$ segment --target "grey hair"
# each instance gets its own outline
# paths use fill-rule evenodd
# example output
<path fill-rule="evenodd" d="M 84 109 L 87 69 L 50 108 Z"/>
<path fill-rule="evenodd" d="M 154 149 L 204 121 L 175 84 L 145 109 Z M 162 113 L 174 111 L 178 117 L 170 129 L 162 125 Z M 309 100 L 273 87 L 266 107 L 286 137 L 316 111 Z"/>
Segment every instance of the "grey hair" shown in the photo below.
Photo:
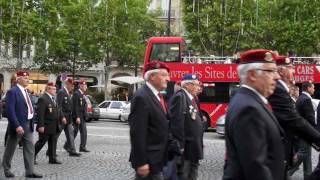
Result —
<path fill-rule="evenodd" d="M 248 73 L 246 73 L 250 70 L 258 69 L 262 67 L 263 65 L 263 63 L 250 63 L 246 64 L 242 64 L 238 65 L 237 69 L 239 76 L 241 84 L 246 83 L 247 79 L 247 77 Z M 258 72 L 259 74 L 259 71 Z"/>
<path fill-rule="evenodd" d="M 181 81 L 181 87 L 184 88 L 188 85 L 186 84 L 192 83 L 196 81 L 199 81 L 197 80 L 185 80 Z"/>
<path fill-rule="evenodd" d="M 152 70 L 148 70 L 150 71 L 145 72 L 144 77 L 145 81 L 148 81 L 149 80 L 151 75 L 155 73 L 159 73 L 160 71 L 160 69 L 154 69 Z"/>

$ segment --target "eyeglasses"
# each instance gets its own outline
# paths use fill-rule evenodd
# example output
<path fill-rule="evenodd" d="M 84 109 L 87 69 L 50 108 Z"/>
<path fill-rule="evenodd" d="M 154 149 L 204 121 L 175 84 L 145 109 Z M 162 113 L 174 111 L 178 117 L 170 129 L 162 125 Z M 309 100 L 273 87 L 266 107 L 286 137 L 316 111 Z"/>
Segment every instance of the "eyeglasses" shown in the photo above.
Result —
<path fill-rule="evenodd" d="M 258 70 L 270 73 L 274 74 L 278 73 L 277 69 L 256 69 L 254 70 Z"/>

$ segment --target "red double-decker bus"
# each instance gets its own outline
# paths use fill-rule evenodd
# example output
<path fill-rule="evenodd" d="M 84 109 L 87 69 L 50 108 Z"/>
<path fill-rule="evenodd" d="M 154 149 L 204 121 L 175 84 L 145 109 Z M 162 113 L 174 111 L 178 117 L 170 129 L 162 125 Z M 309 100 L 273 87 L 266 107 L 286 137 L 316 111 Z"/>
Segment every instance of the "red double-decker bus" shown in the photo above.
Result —
<path fill-rule="evenodd" d="M 174 93 L 173 90 L 175 82 L 179 80 L 187 73 L 191 73 L 196 74 L 200 77 L 200 81 L 204 84 L 203 92 L 199 96 L 201 110 L 208 120 L 208 127 L 215 128 L 217 120 L 223 116 L 226 112 L 229 100 L 234 92 L 239 86 L 239 78 L 237 72 L 236 57 L 224 57 L 210 56 L 206 57 L 196 56 L 188 53 L 185 41 L 182 37 L 153 37 L 148 40 L 144 60 L 144 65 L 153 60 L 158 60 L 166 63 L 170 69 L 170 80 L 167 91 L 168 98 Z M 316 98 L 320 97 L 318 93 L 320 88 L 320 67 L 315 64 L 302 64 L 301 59 L 314 60 L 315 58 L 304 57 L 300 58 L 294 58 L 295 66 L 295 81 L 298 83 L 309 81 L 315 82 Z"/>

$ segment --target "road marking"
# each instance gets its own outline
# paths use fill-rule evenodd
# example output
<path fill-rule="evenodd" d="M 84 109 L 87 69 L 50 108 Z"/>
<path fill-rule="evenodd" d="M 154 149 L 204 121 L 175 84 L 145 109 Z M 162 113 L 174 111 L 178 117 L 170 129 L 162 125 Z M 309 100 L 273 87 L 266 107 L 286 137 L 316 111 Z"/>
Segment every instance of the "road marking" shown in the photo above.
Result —
<path fill-rule="evenodd" d="M 112 135 L 104 134 L 96 134 L 88 133 L 88 136 L 100 137 L 107 138 L 118 139 L 122 139 L 129 140 L 130 139 L 129 135 L 127 136 Z M 129 131 L 129 126 L 127 129 L 126 127 L 122 128 L 116 127 L 105 127 L 91 126 L 87 126 L 88 129 L 105 130 L 114 130 Z M 213 143 L 224 143 L 226 142 L 222 139 L 206 139 L 205 137 L 204 142 L 204 143 L 208 144 Z M 0 121 L 0 124 L 7 124 L 7 121 Z M 5 132 L 6 130 L 6 128 L 2 128 L 4 129 L 0 129 L 0 132 Z"/>
<path fill-rule="evenodd" d="M 103 130 L 120 130 L 129 131 L 129 127 L 125 128 L 127 127 L 122 128 L 116 127 L 105 127 L 91 126 L 87 126 L 88 129 L 95 129 L 100 130 L 98 129 Z"/>
<path fill-rule="evenodd" d="M 126 140 L 130 139 L 129 136 L 124 136 L 112 135 L 108 135 L 94 134 L 90 134 L 89 132 L 88 136 L 102 137 L 109 138 L 115 138 L 124 139 L 128 139 Z M 224 143 L 226 142 L 222 139 L 218 140 L 208 139 L 204 139 L 204 142 L 207 143 Z"/>

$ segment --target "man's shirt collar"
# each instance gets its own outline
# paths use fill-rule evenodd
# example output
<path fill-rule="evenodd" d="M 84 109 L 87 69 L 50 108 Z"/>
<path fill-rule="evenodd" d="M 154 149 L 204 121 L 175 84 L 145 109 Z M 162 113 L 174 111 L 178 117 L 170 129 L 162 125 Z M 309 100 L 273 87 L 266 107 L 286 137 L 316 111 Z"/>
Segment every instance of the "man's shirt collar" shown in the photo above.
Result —
<path fill-rule="evenodd" d="M 289 92 L 289 88 L 287 84 L 283 81 L 282 80 L 278 80 L 279 83 L 284 87 L 287 92 Z"/>
<path fill-rule="evenodd" d="M 254 92 L 263 102 L 263 103 L 268 104 L 268 100 L 263 96 L 255 89 L 247 85 L 244 84 L 242 85 L 241 86 L 250 90 Z"/>
<path fill-rule="evenodd" d="M 182 88 L 186 93 L 187 94 L 189 99 L 192 101 L 194 97 L 184 88 Z"/>
<path fill-rule="evenodd" d="M 147 87 L 148 87 L 157 98 L 160 102 L 160 98 L 158 94 L 159 92 L 153 85 L 148 82 L 146 82 Z"/>
<path fill-rule="evenodd" d="M 311 100 L 312 98 L 311 96 L 308 92 L 304 91 L 302 92 L 302 93 L 309 97 Z"/>

